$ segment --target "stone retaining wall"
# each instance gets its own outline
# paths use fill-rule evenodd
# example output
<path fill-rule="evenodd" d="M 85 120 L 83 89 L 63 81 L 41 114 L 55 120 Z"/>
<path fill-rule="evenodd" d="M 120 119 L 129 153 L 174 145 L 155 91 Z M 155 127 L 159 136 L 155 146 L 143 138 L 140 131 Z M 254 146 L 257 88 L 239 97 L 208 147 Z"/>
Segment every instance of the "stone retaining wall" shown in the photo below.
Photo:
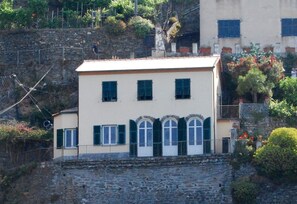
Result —
<path fill-rule="evenodd" d="M 119 203 L 225 203 L 232 203 L 232 200 L 229 186 L 232 179 L 232 169 L 226 156 L 195 156 L 197 157 L 145 158 L 120 160 L 116 160 L 64 162 L 60 162 L 39 168 L 35 170 L 30 178 L 22 178 L 15 187 L 14 191 L 7 195 L 5 203 L 16 202 L 22 201 L 22 203 Z M 15 194 L 20 195 L 19 197 L 13 196 Z"/>

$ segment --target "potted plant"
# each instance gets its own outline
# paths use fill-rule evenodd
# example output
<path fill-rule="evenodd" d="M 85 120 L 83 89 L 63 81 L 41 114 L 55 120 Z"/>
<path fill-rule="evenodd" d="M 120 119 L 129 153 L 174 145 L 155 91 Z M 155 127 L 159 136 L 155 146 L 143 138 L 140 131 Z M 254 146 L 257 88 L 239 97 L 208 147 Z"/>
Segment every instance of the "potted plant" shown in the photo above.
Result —
<path fill-rule="evenodd" d="M 273 52 L 274 51 L 274 47 L 270 45 L 263 48 L 264 53 L 265 52 Z"/>
<path fill-rule="evenodd" d="M 233 53 L 232 52 L 232 48 L 230 47 L 223 47 L 222 49 L 222 53 L 229 54 Z"/>
<path fill-rule="evenodd" d="M 287 53 L 295 53 L 295 47 L 286 47 L 285 49 Z"/>
<path fill-rule="evenodd" d="M 211 53 L 211 47 L 209 46 L 201 46 L 199 50 L 200 54 L 200 55 L 205 56 L 212 54 Z"/>

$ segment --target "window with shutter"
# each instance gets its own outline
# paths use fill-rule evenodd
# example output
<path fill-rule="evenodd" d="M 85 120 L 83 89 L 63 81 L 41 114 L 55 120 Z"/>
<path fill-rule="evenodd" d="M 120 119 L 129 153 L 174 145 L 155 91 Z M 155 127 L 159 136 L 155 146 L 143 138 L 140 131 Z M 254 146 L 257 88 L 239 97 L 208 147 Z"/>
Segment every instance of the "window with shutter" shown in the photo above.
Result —
<path fill-rule="evenodd" d="M 187 126 L 186 122 L 184 118 L 180 118 L 178 121 L 178 155 L 187 155 Z"/>
<path fill-rule="evenodd" d="M 93 129 L 93 139 L 94 145 L 99 145 L 101 144 L 101 140 L 100 136 L 101 126 L 94 126 Z"/>
<path fill-rule="evenodd" d="M 218 37 L 221 38 L 239 38 L 240 36 L 240 20 L 218 20 Z"/>
<path fill-rule="evenodd" d="M 105 81 L 107 82 L 102 82 L 102 101 L 105 102 L 112 102 L 117 101 L 117 82 L 115 81 Z"/>
<path fill-rule="evenodd" d="M 57 129 L 57 149 L 61 149 L 63 146 L 63 129 Z"/>
<path fill-rule="evenodd" d="M 204 153 L 209 153 L 207 154 L 211 153 L 211 118 L 209 117 L 205 119 L 203 123 L 203 132 L 204 140 L 203 138 L 204 146 L 203 144 L 204 148 L 203 146 Z"/>
<path fill-rule="evenodd" d="M 176 79 L 175 82 L 175 95 L 176 99 L 187 99 L 191 98 L 190 80 L 191 79 Z"/>
<path fill-rule="evenodd" d="M 283 37 L 290 36 L 297 36 L 297 18 L 286 18 L 281 20 L 281 30 L 282 28 L 281 32 Z"/>
<path fill-rule="evenodd" d="M 77 131 L 76 127 L 75 129 L 65 129 L 64 132 L 64 140 L 65 148 L 76 148 L 78 143 Z"/>
<path fill-rule="evenodd" d="M 131 120 L 129 121 L 130 135 L 130 156 L 135 157 L 137 156 L 137 125 L 135 121 Z"/>
<path fill-rule="evenodd" d="M 137 96 L 138 94 L 137 98 L 139 101 L 146 100 L 152 100 L 152 80 L 139 80 L 137 83 Z"/>
<path fill-rule="evenodd" d="M 119 125 L 118 128 L 118 144 L 125 144 L 126 142 L 126 130 L 125 125 Z"/>
<path fill-rule="evenodd" d="M 153 124 L 153 156 L 162 156 L 162 125 L 159 119 L 156 119 Z"/>

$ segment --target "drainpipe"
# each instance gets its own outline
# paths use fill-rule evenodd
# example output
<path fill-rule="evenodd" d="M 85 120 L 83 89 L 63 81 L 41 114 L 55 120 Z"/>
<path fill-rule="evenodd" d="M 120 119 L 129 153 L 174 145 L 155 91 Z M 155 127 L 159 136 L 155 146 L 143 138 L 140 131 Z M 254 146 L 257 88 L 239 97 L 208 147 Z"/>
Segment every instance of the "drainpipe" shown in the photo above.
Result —
<path fill-rule="evenodd" d="M 213 126 L 214 142 L 214 148 L 213 152 L 215 155 L 216 151 L 216 125 L 217 119 L 216 114 L 216 110 L 215 105 L 217 104 L 213 104 L 213 115 L 214 113 L 213 117 L 214 123 L 213 121 Z M 214 92 L 215 84 L 215 75 L 214 70 L 212 73 L 213 76 L 212 77 L 213 86 L 212 84 L 213 88 L 213 98 L 212 103 L 216 103 L 214 102 L 215 96 L 215 90 Z M 215 69 L 216 69 L 216 65 L 215 67 L 214 65 L 213 70 Z"/>

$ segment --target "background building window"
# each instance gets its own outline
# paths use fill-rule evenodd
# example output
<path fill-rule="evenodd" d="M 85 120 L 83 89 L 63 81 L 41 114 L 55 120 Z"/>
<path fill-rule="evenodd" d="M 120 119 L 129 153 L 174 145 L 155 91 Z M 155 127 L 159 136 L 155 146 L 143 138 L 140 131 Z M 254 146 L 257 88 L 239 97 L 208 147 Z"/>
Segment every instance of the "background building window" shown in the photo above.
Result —
<path fill-rule="evenodd" d="M 240 36 L 240 20 L 218 20 L 218 37 L 221 38 L 239 38 Z"/>
<path fill-rule="evenodd" d="M 137 88 L 138 94 L 138 100 L 152 100 L 152 80 L 139 80 L 137 84 L 138 90 Z"/>
<path fill-rule="evenodd" d="M 176 93 L 175 91 L 176 99 L 189 99 L 190 97 L 190 79 L 176 79 L 175 83 L 176 87 Z"/>
<path fill-rule="evenodd" d="M 117 82 L 115 81 L 110 81 L 108 82 L 103 82 L 102 85 L 102 101 L 106 102 L 111 101 L 117 101 Z"/>
<path fill-rule="evenodd" d="M 77 130 L 75 129 L 65 129 L 65 148 L 76 148 L 78 143 L 77 138 Z"/>
<path fill-rule="evenodd" d="M 297 18 L 286 18 L 281 20 L 282 28 L 282 34 L 283 38 L 285 36 L 297 36 Z"/>

